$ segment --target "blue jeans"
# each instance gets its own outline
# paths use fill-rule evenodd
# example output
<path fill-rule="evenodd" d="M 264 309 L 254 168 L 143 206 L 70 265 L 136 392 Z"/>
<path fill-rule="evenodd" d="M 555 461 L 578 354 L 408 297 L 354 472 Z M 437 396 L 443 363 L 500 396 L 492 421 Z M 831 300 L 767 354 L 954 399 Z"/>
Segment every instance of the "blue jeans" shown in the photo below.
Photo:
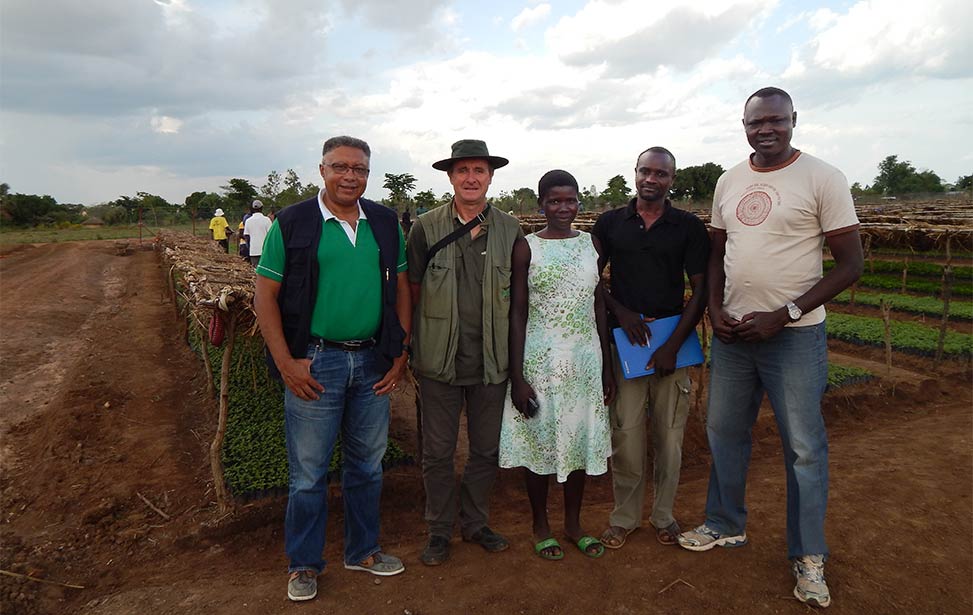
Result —
<path fill-rule="evenodd" d="M 712 463 L 706 508 L 706 524 L 721 533 L 736 535 L 745 532 L 747 511 L 744 501 L 748 468 L 751 456 L 751 432 L 765 391 L 773 408 L 783 448 L 787 490 L 787 526 L 788 558 L 829 553 L 823 536 L 828 493 L 828 447 L 826 430 L 821 412 L 821 402 L 827 383 L 827 354 L 825 324 L 812 326 L 786 328 L 771 339 L 762 342 L 725 344 L 713 337 L 711 354 L 712 363 L 707 422 L 707 434 L 712 456 Z"/>
<path fill-rule="evenodd" d="M 376 367 L 373 349 L 350 352 L 328 347 L 308 347 L 307 358 L 311 359 L 311 375 L 326 388 L 318 400 L 304 401 L 285 389 L 285 424 L 289 471 L 289 496 L 285 520 L 285 548 L 290 561 L 289 571 L 311 570 L 320 573 L 325 565 L 323 557 L 328 509 L 327 472 L 337 436 L 342 435 L 342 491 L 345 517 L 344 530 L 344 558 L 346 563 L 358 563 L 378 551 L 380 497 L 382 485 L 382 460 L 386 450 L 390 404 L 388 395 L 377 396 L 371 387 L 384 376 Z"/>

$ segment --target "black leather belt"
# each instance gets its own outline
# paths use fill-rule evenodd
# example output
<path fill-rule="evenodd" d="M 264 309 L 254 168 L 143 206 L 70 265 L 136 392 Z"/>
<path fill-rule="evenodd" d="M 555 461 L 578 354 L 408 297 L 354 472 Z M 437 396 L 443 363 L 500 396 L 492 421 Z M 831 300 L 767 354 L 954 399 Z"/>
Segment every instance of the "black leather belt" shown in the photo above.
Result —
<path fill-rule="evenodd" d="M 374 347 L 376 343 L 374 339 L 361 340 L 338 342 L 312 336 L 311 341 L 316 347 L 324 346 L 339 349 L 346 351 L 358 351 L 368 349 Z"/>

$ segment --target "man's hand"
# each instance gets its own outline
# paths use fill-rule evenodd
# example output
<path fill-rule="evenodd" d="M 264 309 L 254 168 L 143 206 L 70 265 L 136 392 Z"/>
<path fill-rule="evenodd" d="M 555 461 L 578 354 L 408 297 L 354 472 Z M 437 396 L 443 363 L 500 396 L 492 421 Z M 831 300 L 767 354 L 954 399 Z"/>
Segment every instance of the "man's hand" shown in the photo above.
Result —
<path fill-rule="evenodd" d="M 602 370 L 602 380 L 604 404 L 607 406 L 612 404 L 616 396 L 617 390 L 617 386 L 612 369 L 608 366 L 604 366 Z"/>
<path fill-rule="evenodd" d="M 526 418 L 532 418 L 536 412 L 536 406 L 531 404 L 532 399 L 536 405 L 536 393 L 530 384 L 526 382 L 523 378 L 511 378 L 511 399 L 516 409 Z"/>
<path fill-rule="evenodd" d="M 646 369 L 655 369 L 655 373 L 661 376 L 666 376 L 670 375 L 675 371 L 678 348 L 667 342 L 666 342 L 655 351 L 647 364 Z"/>
<path fill-rule="evenodd" d="M 736 339 L 736 333 L 735 328 L 741 322 L 731 317 L 721 308 L 714 309 L 711 305 L 708 312 L 714 335 L 721 341 L 727 344 L 732 344 Z"/>
<path fill-rule="evenodd" d="M 308 401 L 320 399 L 318 394 L 324 392 L 325 388 L 311 376 L 310 371 L 311 360 L 306 358 L 278 362 L 278 367 L 285 385 L 295 395 L 301 399 Z"/>
<path fill-rule="evenodd" d="M 383 395 L 391 393 L 402 379 L 405 371 L 408 359 L 408 352 L 403 352 L 400 356 L 393 361 L 393 365 L 386 373 L 382 379 L 373 386 L 376 395 Z"/>
<path fill-rule="evenodd" d="M 648 328 L 645 324 L 654 320 L 653 318 L 643 318 L 639 314 L 620 305 L 616 305 L 614 311 L 615 316 L 618 320 L 620 326 L 625 332 L 629 340 L 633 345 L 646 346 L 651 335 Z"/>
<path fill-rule="evenodd" d="M 752 312 L 745 315 L 741 318 L 740 323 L 733 328 L 734 332 L 739 339 L 749 342 L 763 341 L 772 338 L 782 330 L 789 321 L 786 308 L 781 308 L 773 312 Z"/>

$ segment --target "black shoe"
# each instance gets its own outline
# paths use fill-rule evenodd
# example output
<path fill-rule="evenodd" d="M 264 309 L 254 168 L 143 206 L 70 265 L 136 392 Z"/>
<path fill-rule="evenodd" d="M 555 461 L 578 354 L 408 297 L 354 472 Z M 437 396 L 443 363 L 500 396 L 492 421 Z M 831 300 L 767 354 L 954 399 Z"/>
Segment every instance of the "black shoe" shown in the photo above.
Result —
<path fill-rule="evenodd" d="M 449 556 L 450 542 L 448 538 L 442 536 L 432 535 L 420 557 L 420 561 L 424 564 L 430 566 L 435 566 L 443 563 L 448 560 Z"/>
<path fill-rule="evenodd" d="M 469 537 L 464 537 L 464 541 L 481 545 L 487 551 L 493 553 L 506 550 L 509 546 L 508 541 L 502 536 L 496 533 L 486 526 L 485 526 Z"/>

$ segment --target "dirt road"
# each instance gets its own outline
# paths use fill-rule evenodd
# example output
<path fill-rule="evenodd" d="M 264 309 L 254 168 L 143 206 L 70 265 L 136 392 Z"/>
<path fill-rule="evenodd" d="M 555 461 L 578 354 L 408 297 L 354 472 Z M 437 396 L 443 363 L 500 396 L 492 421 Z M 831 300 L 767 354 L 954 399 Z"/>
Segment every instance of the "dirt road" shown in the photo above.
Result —
<path fill-rule="evenodd" d="M 0 575 L 0 610 L 4 613 L 168 614 L 311 613 L 516 614 L 567 613 L 796 613 L 808 610 L 792 598 L 784 535 L 784 475 L 772 419 L 761 417 L 750 475 L 750 543 L 746 548 L 698 554 L 658 544 L 650 531 L 636 532 L 624 549 L 593 561 L 570 549 L 562 562 L 544 562 L 532 554 L 527 501 L 518 471 L 503 471 L 494 491 L 492 525 L 512 540 L 511 550 L 491 556 L 471 545 L 454 542 L 452 560 L 439 568 L 424 568 L 417 559 L 425 539 L 419 469 L 402 467 L 387 474 L 383 499 L 383 547 L 403 558 L 408 569 L 402 576 L 380 580 L 341 568 L 341 514 L 332 514 L 325 556 L 332 564 L 321 579 L 319 599 L 299 606 L 285 600 L 286 566 L 281 534 L 284 500 L 240 506 L 232 517 L 220 519 L 214 508 L 205 450 L 213 430 L 215 402 L 206 396 L 202 366 L 187 348 L 164 289 L 163 274 L 153 251 L 119 255 L 112 241 L 20 247 L 0 254 L 0 497 L 0 569 L 47 580 L 47 584 Z M 937 370 L 923 360 L 903 359 L 890 378 L 830 395 L 825 409 L 831 435 L 831 495 L 827 530 L 833 557 L 826 568 L 836 613 L 970 613 L 973 609 L 973 488 L 973 405 L 968 367 L 950 363 Z M 685 527 L 701 522 L 708 471 L 699 416 L 692 416 L 676 514 Z M 612 504 L 608 476 L 590 480 L 583 517 L 590 533 L 601 532 Z M 395 399 L 392 429 L 414 447 L 414 418 L 409 395 Z M 550 508 L 555 528 L 559 527 L 561 499 L 555 488 Z"/>

